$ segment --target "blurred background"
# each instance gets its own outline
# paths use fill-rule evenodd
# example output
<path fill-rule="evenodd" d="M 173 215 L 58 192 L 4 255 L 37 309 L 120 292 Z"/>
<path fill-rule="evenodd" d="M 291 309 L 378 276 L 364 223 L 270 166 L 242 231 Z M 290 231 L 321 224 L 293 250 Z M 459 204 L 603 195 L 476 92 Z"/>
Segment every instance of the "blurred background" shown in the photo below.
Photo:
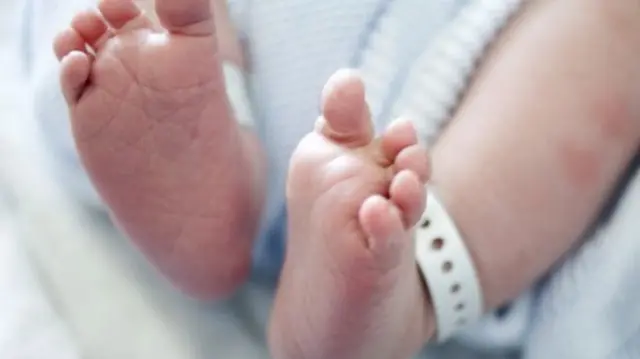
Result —
<path fill-rule="evenodd" d="M 34 199 L 38 197 L 38 183 L 47 181 L 36 181 L 30 168 L 37 160 L 29 133 L 33 133 L 30 111 L 27 81 L 22 72 L 18 49 L 20 36 L 20 0 L 0 0 L 0 359 L 33 358 L 71 359 L 78 358 L 75 345 L 70 338 L 69 333 L 52 304 L 45 295 L 39 276 L 31 263 L 25 242 L 20 240 L 21 224 L 28 216 L 22 216 L 20 212 L 35 212 L 38 207 L 47 212 L 41 202 Z M 28 192 L 33 184 L 33 201 L 22 195 Z"/>
<path fill-rule="evenodd" d="M 6 359 L 23 358 L 39 358 L 66 359 L 77 358 L 75 344 L 71 341 L 68 331 L 45 295 L 35 270 L 31 266 L 24 241 L 19 241 L 20 231 L 20 217 L 18 203 L 24 204 L 25 210 L 30 211 L 28 201 L 20 202 L 21 195 L 27 187 L 18 186 L 22 178 L 27 182 L 33 183 L 29 178 L 28 171 L 31 146 L 27 134 L 32 131 L 29 101 L 26 81 L 21 68 L 17 49 L 20 37 L 19 8 L 23 3 L 19 0 L 0 0 L 0 358 Z M 24 172 L 16 170 L 23 167 Z"/>

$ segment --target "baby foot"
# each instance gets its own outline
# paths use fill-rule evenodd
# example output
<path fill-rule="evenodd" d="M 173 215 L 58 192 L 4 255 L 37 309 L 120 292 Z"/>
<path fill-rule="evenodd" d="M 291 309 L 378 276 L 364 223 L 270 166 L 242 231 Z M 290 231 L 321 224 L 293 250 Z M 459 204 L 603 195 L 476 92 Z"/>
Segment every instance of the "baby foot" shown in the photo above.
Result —
<path fill-rule="evenodd" d="M 156 13 L 162 27 L 154 25 L 131 0 L 101 0 L 97 12 L 89 11 L 78 14 L 67 29 L 59 34 L 54 47 L 61 64 L 61 85 L 69 107 L 74 136 L 80 156 L 88 173 L 119 226 L 128 234 L 158 268 L 178 285 L 197 296 L 216 297 L 228 294 L 240 284 L 248 274 L 254 224 L 242 222 L 251 217 L 246 204 L 252 200 L 253 169 L 241 131 L 230 115 L 216 42 L 214 22 L 208 0 L 155 0 Z"/>
<path fill-rule="evenodd" d="M 415 264 L 412 239 L 412 229 L 424 210 L 425 184 L 430 172 L 427 151 L 418 144 L 415 130 L 408 121 L 397 121 L 379 138 L 374 139 L 372 125 L 364 98 L 363 83 L 352 73 L 340 70 L 329 82 L 324 93 L 323 114 L 315 131 L 302 140 L 292 158 L 288 182 L 289 232 L 287 254 L 273 311 L 270 332 L 270 345 L 275 358 L 310 359 L 407 358 L 420 348 L 431 332 L 427 299 Z"/>

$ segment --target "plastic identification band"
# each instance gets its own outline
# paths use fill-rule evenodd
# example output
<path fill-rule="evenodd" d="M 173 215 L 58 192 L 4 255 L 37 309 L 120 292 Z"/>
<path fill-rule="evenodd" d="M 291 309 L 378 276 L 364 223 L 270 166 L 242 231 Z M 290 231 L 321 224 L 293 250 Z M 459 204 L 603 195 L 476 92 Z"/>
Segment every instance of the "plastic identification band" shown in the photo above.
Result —
<path fill-rule="evenodd" d="M 444 341 L 467 324 L 477 321 L 483 315 L 483 299 L 477 274 L 471 257 L 462 238 L 453 221 L 440 201 L 428 187 L 426 209 L 416 229 L 415 235 L 416 245 L 416 259 L 426 285 L 429 290 L 437 324 L 437 341 Z"/>

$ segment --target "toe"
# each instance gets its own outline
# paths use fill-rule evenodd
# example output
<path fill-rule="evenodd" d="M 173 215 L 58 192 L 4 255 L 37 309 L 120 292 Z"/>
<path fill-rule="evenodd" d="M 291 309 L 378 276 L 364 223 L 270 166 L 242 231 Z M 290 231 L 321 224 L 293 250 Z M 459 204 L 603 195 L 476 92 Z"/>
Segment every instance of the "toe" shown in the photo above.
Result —
<path fill-rule="evenodd" d="M 409 170 L 404 170 L 395 176 L 390 186 L 390 201 L 395 204 L 400 211 L 405 228 L 412 228 L 419 220 L 424 210 L 426 200 L 425 197 L 425 188 L 423 184 L 415 173 Z"/>
<path fill-rule="evenodd" d="M 378 257 L 380 264 L 385 264 L 390 268 L 396 265 L 400 259 L 402 246 L 398 242 L 399 238 L 403 238 L 404 228 L 401 216 L 401 212 L 395 205 L 385 198 L 378 195 L 374 195 L 365 200 L 360 209 L 359 216 L 360 222 L 363 229 L 368 238 L 369 250 Z"/>
<path fill-rule="evenodd" d="M 408 120 L 404 119 L 400 119 L 393 122 L 387 129 L 382 136 L 381 146 L 384 155 L 389 162 L 393 163 L 400 152 L 408 147 L 418 143 L 417 133 L 413 124 Z"/>
<path fill-rule="evenodd" d="M 357 73 L 350 70 L 340 70 L 331 77 L 323 90 L 322 109 L 323 114 L 317 125 L 317 130 L 326 137 L 338 144 L 353 148 L 367 145 L 372 141 L 374 133 L 369 110 L 365 100 L 365 92 L 364 85 Z"/>
<path fill-rule="evenodd" d="M 73 51 L 77 51 L 84 52 L 86 49 L 86 44 L 82 37 L 72 28 L 68 28 L 63 31 L 59 33 L 56 37 L 54 41 L 54 51 L 56 56 L 58 60 L 62 60 L 66 56 Z"/>
<path fill-rule="evenodd" d="M 124 28 L 128 29 L 135 28 L 147 27 L 151 25 L 151 21 L 144 15 L 139 7 L 131 0 L 102 0 L 99 4 L 99 9 L 104 19 L 114 30 L 120 30 Z"/>
<path fill-rule="evenodd" d="M 103 18 L 97 13 L 93 11 L 85 11 L 76 15 L 73 19 L 71 25 L 72 27 L 83 40 L 95 51 L 99 48 L 101 44 L 105 41 L 109 34 L 109 29 Z"/>
<path fill-rule="evenodd" d="M 426 183 L 429 179 L 431 174 L 431 166 L 428 151 L 423 145 L 412 145 L 402 150 L 397 156 L 394 163 L 394 168 L 397 174 L 398 173 L 404 170 L 409 170 L 416 174 L 422 183 Z"/>
<path fill-rule="evenodd" d="M 61 67 L 60 80 L 63 94 L 69 106 L 71 106 L 75 104 L 81 96 L 87 82 L 91 69 L 91 62 L 90 58 L 86 53 L 78 51 L 72 51 L 61 59 Z"/>
<path fill-rule="evenodd" d="M 171 32 L 194 36 L 203 36 L 212 35 L 214 32 L 213 10 L 210 4 L 210 0 L 156 0 L 155 3 L 157 16 L 163 26 Z"/>

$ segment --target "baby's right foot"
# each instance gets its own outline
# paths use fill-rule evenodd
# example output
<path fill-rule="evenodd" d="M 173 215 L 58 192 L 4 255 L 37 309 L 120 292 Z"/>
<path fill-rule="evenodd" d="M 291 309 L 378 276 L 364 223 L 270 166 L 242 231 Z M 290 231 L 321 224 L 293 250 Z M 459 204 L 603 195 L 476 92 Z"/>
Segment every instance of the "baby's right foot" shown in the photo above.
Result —
<path fill-rule="evenodd" d="M 364 86 L 360 78 L 349 71 L 339 71 L 329 81 L 325 89 L 321 119 L 316 129 L 302 140 L 292 156 L 287 186 L 287 200 L 289 215 L 287 254 L 274 304 L 269 333 L 270 347 L 275 358 L 308 359 L 409 358 L 433 332 L 430 305 L 414 260 L 413 230 L 425 208 L 425 184 L 430 174 L 427 150 L 419 145 L 417 135 L 411 123 L 404 121 L 395 122 L 378 138 L 373 138 L 373 126 L 365 100 Z"/>
<path fill-rule="evenodd" d="M 249 219 L 258 216 L 253 212 L 255 169 L 251 144 L 232 118 L 225 93 L 212 12 L 208 0 L 156 0 L 156 13 L 163 28 L 155 27 L 131 0 L 101 0 L 98 12 L 84 12 L 77 15 L 69 28 L 60 33 L 55 43 L 56 54 L 61 62 L 61 85 L 69 107 L 74 135 L 79 153 L 87 172 L 121 228 L 128 234 L 158 268 L 183 289 L 197 296 L 216 297 L 230 294 L 248 275 L 254 225 Z"/>

